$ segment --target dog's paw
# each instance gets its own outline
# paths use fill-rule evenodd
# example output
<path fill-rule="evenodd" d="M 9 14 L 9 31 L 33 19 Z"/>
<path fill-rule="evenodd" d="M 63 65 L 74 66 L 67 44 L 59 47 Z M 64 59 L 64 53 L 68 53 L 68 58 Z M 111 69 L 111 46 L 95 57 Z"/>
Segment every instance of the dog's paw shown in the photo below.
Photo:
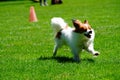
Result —
<path fill-rule="evenodd" d="M 76 56 L 73 58 L 74 62 L 78 62 L 79 64 L 80 60 L 79 56 Z"/>
<path fill-rule="evenodd" d="M 101 53 L 97 51 L 94 53 L 94 57 L 96 57 Z"/>

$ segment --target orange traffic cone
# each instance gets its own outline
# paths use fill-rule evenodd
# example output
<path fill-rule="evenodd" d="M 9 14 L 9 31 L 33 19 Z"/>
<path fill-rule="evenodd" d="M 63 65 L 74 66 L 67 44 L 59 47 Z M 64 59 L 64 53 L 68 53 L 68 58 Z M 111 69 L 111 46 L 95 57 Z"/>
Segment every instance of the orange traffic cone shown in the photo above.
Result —
<path fill-rule="evenodd" d="M 32 22 L 37 22 L 38 21 L 36 15 L 33 5 L 32 7 L 31 5 L 30 10 L 30 16 L 29 21 Z"/>

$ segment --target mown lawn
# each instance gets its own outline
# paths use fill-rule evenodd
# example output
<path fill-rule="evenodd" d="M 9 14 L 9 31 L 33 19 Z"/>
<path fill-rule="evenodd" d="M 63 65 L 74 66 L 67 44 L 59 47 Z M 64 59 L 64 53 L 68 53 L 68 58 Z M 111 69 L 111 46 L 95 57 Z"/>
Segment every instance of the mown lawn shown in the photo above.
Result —
<path fill-rule="evenodd" d="M 34 3 L 30 1 L 14 1 L 0 2 L 0 80 L 119 80 L 120 78 L 120 68 L 119 70 L 120 64 L 120 42 L 120 33 L 119 35 L 120 29 L 120 0 L 74 0 L 63 0 L 64 4 L 51 6 L 50 4 L 50 0 L 48 0 L 48 2 L 49 6 L 45 6 L 43 7 L 39 6 L 39 3 Z M 72 55 L 68 47 L 66 47 L 66 46 L 59 50 L 56 58 L 52 58 L 52 53 L 54 44 L 53 33 L 52 29 L 50 25 L 50 19 L 56 16 L 64 18 L 67 23 L 71 26 L 72 26 L 71 18 L 72 19 L 74 18 L 82 20 L 83 22 L 86 18 L 95 30 L 96 34 L 95 43 L 95 49 L 101 52 L 100 56 L 96 58 L 86 52 L 82 52 L 80 56 L 81 57 L 81 61 L 82 62 L 78 63 L 73 62 L 72 57 Z M 37 15 L 38 21 L 39 22 L 33 23 L 29 22 L 29 12 L 30 6 L 34 6 Z"/>

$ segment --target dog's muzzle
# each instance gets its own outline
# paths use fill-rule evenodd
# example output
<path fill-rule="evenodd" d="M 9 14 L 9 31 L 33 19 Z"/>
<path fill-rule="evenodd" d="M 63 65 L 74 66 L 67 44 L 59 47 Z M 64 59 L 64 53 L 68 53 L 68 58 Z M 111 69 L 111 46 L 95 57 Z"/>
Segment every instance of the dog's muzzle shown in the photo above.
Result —
<path fill-rule="evenodd" d="M 86 32 L 85 31 L 84 35 L 89 38 L 91 38 L 92 31 L 91 30 Z"/>

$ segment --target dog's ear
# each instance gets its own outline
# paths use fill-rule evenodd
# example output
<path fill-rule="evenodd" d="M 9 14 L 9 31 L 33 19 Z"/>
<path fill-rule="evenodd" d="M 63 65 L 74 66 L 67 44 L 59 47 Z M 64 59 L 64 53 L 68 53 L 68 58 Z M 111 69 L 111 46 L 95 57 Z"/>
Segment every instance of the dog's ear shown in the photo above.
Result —
<path fill-rule="evenodd" d="M 84 24 L 87 24 L 88 25 L 88 29 L 91 29 L 91 27 L 88 22 L 88 20 L 86 20 L 85 19 Z"/>
<path fill-rule="evenodd" d="M 81 21 L 77 20 L 73 20 L 73 24 L 75 28 L 74 32 L 81 33 L 85 32 L 87 29 Z"/>
<path fill-rule="evenodd" d="M 72 21 L 75 28 L 78 29 L 79 29 L 81 25 L 81 21 L 73 19 Z"/>
<path fill-rule="evenodd" d="M 88 20 L 84 20 L 84 24 L 88 24 Z"/>

